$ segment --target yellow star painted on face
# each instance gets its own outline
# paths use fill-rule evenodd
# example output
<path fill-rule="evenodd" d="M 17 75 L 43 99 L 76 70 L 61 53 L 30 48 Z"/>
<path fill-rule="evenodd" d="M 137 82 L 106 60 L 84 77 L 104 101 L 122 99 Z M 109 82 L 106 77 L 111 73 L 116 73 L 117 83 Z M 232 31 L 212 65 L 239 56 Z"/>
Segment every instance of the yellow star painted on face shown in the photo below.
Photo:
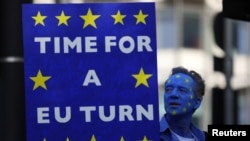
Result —
<path fill-rule="evenodd" d="M 180 78 L 180 77 L 179 73 L 177 76 L 176 74 L 176 78 Z"/>
<path fill-rule="evenodd" d="M 141 68 L 139 74 L 137 74 L 131 75 L 137 80 L 135 88 L 136 87 L 137 87 L 142 84 L 146 86 L 146 87 L 150 87 L 148 85 L 147 79 L 151 77 L 153 75 L 151 74 L 145 74 L 143 68 Z"/>
<path fill-rule="evenodd" d="M 136 19 L 136 24 L 137 24 L 141 23 L 146 24 L 145 18 L 149 16 L 147 14 L 143 14 L 142 10 L 140 10 L 138 14 L 139 15 L 134 15 L 134 16 L 137 20 Z"/>
<path fill-rule="evenodd" d="M 173 110 L 172 115 L 176 115 L 176 111 L 174 111 Z"/>
<path fill-rule="evenodd" d="M 121 23 L 123 25 L 124 25 L 123 20 L 126 16 L 127 15 L 121 15 L 120 11 L 118 9 L 118 13 L 117 11 L 116 15 L 111 15 L 115 20 L 114 24 Z"/>
<path fill-rule="evenodd" d="M 101 16 L 99 15 L 93 15 L 91 10 L 89 7 L 87 14 L 88 15 L 81 15 L 80 17 L 84 20 L 84 24 L 83 28 L 87 27 L 89 25 L 94 26 L 92 27 L 97 28 L 96 25 L 95 20 Z"/>
<path fill-rule="evenodd" d="M 58 26 L 62 24 L 64 24 L 68 26 L 67 20 L 72 16 L 66 16 L 64 13 L 64 11 L 62 11 L 60 16 L 56 16 L 57 19 L 59 20 L 58 25 Z"/>
<path fill-rule="evenodd" d="M 189 89 L 192 93 L 192 87 L 191 87 Z"/>
<path fill-rule="evenodd" d="M 67 136 L 66 141 L 70 141 L 68 137 Z"/>
<path fill-rule="evenodd" d="M 188 104 L 189 108 L 191 105 L 191 103 L 189 101 Z"/>
<path fill-rule="evenodd" d="M 46 138 L 44 138 L 43 141 L 46 141 Z"/>
<path fill-rule="evenodd" d="M 36 16 L 32 16 L 32 17 L 35 21 L 35 26 L 39 24 L 43 25 L 44 26 L 45 26 L 44 21 L 45 18 L 46 20 L 47 16 L 42 16 L 39 10 Z"/>
<path fill-rule="evenodd" d="M 190 95 L 190 99 L 193 99 L 193 95 Z"/>
<path fill-rule="evenodd" d="M 96 141 L 95 135 L 93 134 L 91 138 L 91 141 Z"/>
<path fill-rule="evenodd" d="M 186 78 L 185 81 L 185 83 L 189 83 L 190 81 L 190 80 Z"/>
<path fill-rule="evenodd" d="M 185 112 L 186 112 L 186 108 L 184 107 L 182 111 Z"/>
<path fill-rule="evenodd" d="M 38 89 L 36 88 L 41 87 L 45 89 L 46 91 L 47 89 L 47 88 L 45 84 L 45 82 L 51 78 L 50 76 L 43 76 L 40 70 L 39 70 L 36 76 L 35 77 L 31 77 L 29 78 L 35 82 L 33 89 L 33 90 Z"/>

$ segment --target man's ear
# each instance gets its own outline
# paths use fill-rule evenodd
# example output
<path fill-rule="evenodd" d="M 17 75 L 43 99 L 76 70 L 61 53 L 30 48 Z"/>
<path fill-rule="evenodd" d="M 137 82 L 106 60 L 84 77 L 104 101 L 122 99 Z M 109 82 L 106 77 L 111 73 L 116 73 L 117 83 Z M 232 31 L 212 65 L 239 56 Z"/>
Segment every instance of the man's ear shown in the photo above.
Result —
<path fill-rule="evenodd" d="M 195 99 L 194 104 L 194 108 L 195 110 L 198 109 L 201 104 L 202 99 L 200 98 L 195 98 L 194 101 Z"/>

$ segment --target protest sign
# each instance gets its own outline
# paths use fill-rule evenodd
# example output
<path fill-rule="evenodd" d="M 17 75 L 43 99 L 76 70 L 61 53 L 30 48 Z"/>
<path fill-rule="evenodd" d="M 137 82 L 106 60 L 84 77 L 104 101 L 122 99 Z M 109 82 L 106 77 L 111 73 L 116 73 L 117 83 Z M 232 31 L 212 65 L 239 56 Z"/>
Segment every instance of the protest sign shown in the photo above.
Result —
<path fill-rule="evenodd" d="M 155 3 L 85 3 L 83 4 L 23 4 L 22 9 L 24 52 L 25 86 L 27 141 L 139 141 L 159 141 L 159 123 L 158 100 L 156 47 L 156 28 Z"/>

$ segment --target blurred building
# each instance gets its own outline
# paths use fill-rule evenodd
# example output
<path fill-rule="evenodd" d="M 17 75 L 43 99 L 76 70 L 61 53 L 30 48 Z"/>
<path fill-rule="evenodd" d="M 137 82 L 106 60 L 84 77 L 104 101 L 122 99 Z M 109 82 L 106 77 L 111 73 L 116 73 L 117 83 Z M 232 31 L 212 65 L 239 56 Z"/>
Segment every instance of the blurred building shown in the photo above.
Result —
<path fill-rule="evenodd" d="M 159 88 L 161 90 L 159 95 L 160 105 L 163 104 L 162 96 L 163 92 L 163 83 L 169 72 L 172 67 L 181 65 L 200 72 L 205 79 L 207 88 L 203 103 L 202 108 L 197 111 L 195 121 L 205 130 L 208 124 L 227 123 L 228 118 L 232 124 L 250 124 L 250 113 L 247 107 L 249 107 L 250 95 L 249 96 L 250 81 L 248 80 L 249 74 L 249 50 L 250 44 L 249 40 L 250 34 L 250 23 L 248 22 L 237 20 L 229 20 L 230 26 L 223 25 L 219 28 L 223 28 L 226 30 L 218 29 L 214 30 L 215 16 L 222 11 L 222 1 L 214 0 L 170 0 L 163 4 L 159 4 L 157 11 L 157 23 L 158 52 Z M 215 37 L 218 33 L 225 36 L 221 37 L 227 39 L 225 45 L 230 46 L 229 51 L 231 58 L 232 56 L 231 68 L 227 68 L 232 72 L 232 77 L 228 78 L 223 68 L 227 60 L 225 60 L 226 53 L 225 48 L 219 46 L 215 41 Z M 231 95 L 232 99 L 227 98 L 229 95 L 226 90 L 226 80 L 230 80 Z M 214 60 L 214 57 L 225 58 L 220 60 Z M 227 112 L 231 113 L 232 117 L 226 117 Z M 160 113 L 164 113 L 164 109 L 160 109 Z M 218 95 L 218 89 L 221 90 Z"/>
<path fill-rule="evenodd" d="M 160 95 L 159 93 L 160 109 L 160 114 L 164 113 L 164 109 L 162 107 L 163 101 L 162 97 L 163 91 L 163 84 L 171 68 L 180 65 L 200 72 L 205 79 L 207 88 L 203 103 L 202 108 L 197 111 L 195 120 L 205 131 L 208 124 L 224 124 L 228 118 L 232 124 L 250 124 L 250 113 L 247 107 L 249 107 L 250 96 L 249 94 L 250 82 L 248 79 L 249 75 L 249 50 L 250 44 L 249 40 L 250 34 L 250 23 L 248 22 L 237 20 L 230 20 L 230 27 L 223 25 L 219 28 L 224 28 L 225 30 L 214 31 L 215 16 L 222 11 L 222 0 L 167 0 L 169 1 L 159 2 L 157 10 L 157 18 L 158 58 L 159 82 Z M 214 57 L 225 58 L 226 53 L 224 48 L 219 46 L 215 41 L 215 35 L 223 31 L 228 31 L 219 34 L 224 35 L 222 38 L 227 38 L 226 42 L 230 47 L 229 51 L 232 58 L 232 64 L 231 68 L 232 78 L 227 78 L 226 72 L 222 70 L 218 70 L 217 67 L 223 69 L 225 63 L 214 60 Z M 229 94 L 225 92 L 227 84 L 226 85 L 226 80 L 230 80 L 230 87 L 232 92 L 231 97 L 232 97 L 231 101 L 226 101 Z M 232 117 L 226 117 L 226 111 L 232 113 Z M 214 89 L 221 91 L 215 93 Z M 220 60 L 226 62 L 228 60 L 222 59 Z"/>

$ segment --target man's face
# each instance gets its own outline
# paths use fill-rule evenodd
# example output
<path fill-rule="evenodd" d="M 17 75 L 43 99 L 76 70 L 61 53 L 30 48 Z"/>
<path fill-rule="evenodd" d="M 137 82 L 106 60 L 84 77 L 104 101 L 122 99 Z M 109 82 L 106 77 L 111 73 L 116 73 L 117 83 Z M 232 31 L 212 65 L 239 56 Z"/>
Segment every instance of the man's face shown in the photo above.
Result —
<path fill-rule="evenodd" d="M 195 108 L 200 107 L 196 105 L 201 103 L 199 102 L 194 93 L 195 82 L 194 81 L 190 76 L 180 73 L 179 73 L 169 77 L 165 84 L 165 88 L 164 99 L 165 109 L 167 113 L 173 115 L 171 116 L 187 114 L 192 114 Z"/>

